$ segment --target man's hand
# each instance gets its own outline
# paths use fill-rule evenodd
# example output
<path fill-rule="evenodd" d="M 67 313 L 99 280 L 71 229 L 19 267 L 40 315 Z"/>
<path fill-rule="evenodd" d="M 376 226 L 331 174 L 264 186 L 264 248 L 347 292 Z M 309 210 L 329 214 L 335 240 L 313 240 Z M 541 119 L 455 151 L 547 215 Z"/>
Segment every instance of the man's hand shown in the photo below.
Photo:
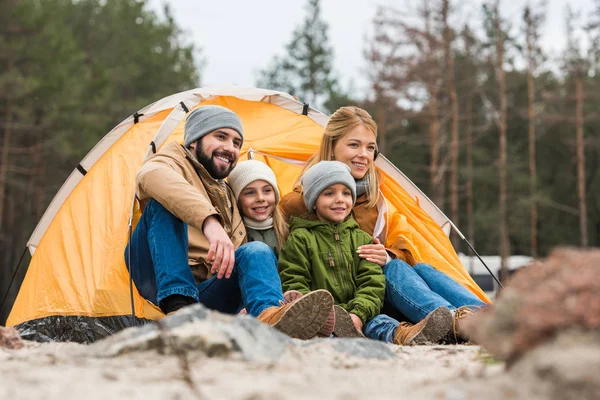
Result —
<path fill-rule="evenodd" d="M 388 255 L 384 245 L 380 243 L 378 237 L 373 239 L 374 244 L 369 244 L 360 246 L 357 251 L 359 257 L 379 265 L 383 267 L 386 264 Z"/>
<path fill-rule="evenodd" d="M 362 330 L 363 324 L 361 320 L 357 315 L 350 313 L 350 316 L 356 329 L 362 334 Z"/>
<path fill-rule="evenodd" d="M 210 246 L 206 261 L 211 266 L 210 271 L 213 274 L 217 274 L 218 279 L 224 278 L 229 279 L 232 273 L 235 261 L 235 256 L 234 245 L 221 225 L 215 216 L 208 216 L 203 223 L 203 232 L 210 244 Z"/>

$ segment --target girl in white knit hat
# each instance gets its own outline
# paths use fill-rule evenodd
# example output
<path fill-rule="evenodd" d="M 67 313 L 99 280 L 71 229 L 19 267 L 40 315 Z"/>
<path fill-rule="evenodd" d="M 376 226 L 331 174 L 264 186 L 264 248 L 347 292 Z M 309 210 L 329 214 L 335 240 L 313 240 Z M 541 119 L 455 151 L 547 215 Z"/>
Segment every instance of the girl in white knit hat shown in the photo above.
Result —
<path fill-rule="evenodd" d="M 228 177 L 228 182 L 234 192 L 246 229 L 248 241 L 259 241 L 265 243 L 271 247 L 277 256 L 288 235 L 288 227 L 277 205 L 280 199 L 280 195 L 275 174 L 267 164 L 256 160 L 248 160 L 237 165 Z"/>

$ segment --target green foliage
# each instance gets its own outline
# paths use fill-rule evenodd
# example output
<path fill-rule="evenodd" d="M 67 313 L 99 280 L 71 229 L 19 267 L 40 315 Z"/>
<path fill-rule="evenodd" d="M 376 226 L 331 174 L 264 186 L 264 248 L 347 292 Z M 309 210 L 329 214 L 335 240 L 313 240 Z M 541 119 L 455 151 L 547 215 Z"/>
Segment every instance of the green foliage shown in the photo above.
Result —
<path fill-rule="evenodd" d="M 163 17 L 153 13 L 144 0 L 0 0 L 0 139 L 0 147 L 8 136 L 9 145 L 6 171 L 5 197 L 0 238 L 0 281 L 5 283 L 28 237 L 49 201 L 72 170 L 85 155 L 111 128 L 136 111 L 167 95 L 199 85 L 199 73 L 196 61 L 198 50 L 183 40 L 180 30 L 165 7 Z"/>
<path fill-rule="evenodd" d="M 527 71 L 523 62 L 505 63 L 507 101 L 507 215 L 511 254 L 530 254 L 530 204 L 535 201 L 538 206 L 538 238 L 540 255 L 545 256 L 556 246 L 579 245 L 575 134 L 575 92 L 569 68 L 561 71 L 545 69 L 545 55 L 536 46 L 535 103 L 536 114 L 537 192 L 534 197 L 530 194 L 528 161 Z M 499 254 L 499 189 L 498 164 L 499 154 L 497 114 L 499 100 L 494 59 L 496 31 L 492 19 L 493 8 L 488 5 L 483 12 L 484 33 L 476 36 L 467 28 L 453 46 L 456 85 L 459 99 L 460 123 L 459 164 L 460 229 L 466 235 L 467 225 L 466 113 L 468 96 L 472 97 L 473 151 L 473 194 L 475 245 L 481 254 Z M 371 84 L 390 88 L 385 104 L 373 93 L 376 100 L 362 104 L 373 116 L 382 105 L 386 108 L 385 119 L 387 143 L 385 155 L 429 196 L 433 194 L 429 174 L 431 142 L 428 135 L 431 118 L 428 108 L 427 88 L 413 77 L 426 75 L 434 69 L 427 62 L 427 47 L 411 54 L 412 64 L 400 57 L 394 59 L 379 57 L 377 67 L 395 72 L 388 77 L 382 74 L 373 76 Z M 584 79 L 585 146 L 589 241 L 592 246 L 600 246 L 600 132 L 598 115 L 600 79 L 593 61 L 587 61 L 591 66 Z M 442 80 L 437 98 L 441 120 L 439 145 L 442 168 L 448 171 L 450 143 L 449 111 L 447 94 Z M 411 44 L 421 39 L 423 31 L 385 30 L 369 44 L 376 49 L 384 49 L 392 43 Z M 522 29 L 520 37 L 511 37 L 503 31 L 504 39 L 510 42 L 506 47 L 510 59 L 521 60 L 516 43 L 524 43 Z M 424 93 L 425 103 L 417 101 L 390 102 L 389 99 L 407 99 L 402 88 L 409 85 Z M 390 12 L 385 13 L 392 27 L 410 23 L 403 14 Z M 447 213 L 449 209 L 449 175 L 443 181 L 444 200 L 438 206 Z M 587 34 L 600 36 L 600 23 L 588 27 Z M 582 59 L 581 53 L 566 52 L 562 60 Z M 539 24 L 544 19 L 537 8 L 531 17 Z M 466 55 L 465 40 L 471 38 L 471 56 Z M 434 53 L 434 66 L 442 62 L 439 54 Z M 462 245 L 458 250 L 467 252 L 466 246 Z M 375 26 L 382 30 L 382 23 Z"/>

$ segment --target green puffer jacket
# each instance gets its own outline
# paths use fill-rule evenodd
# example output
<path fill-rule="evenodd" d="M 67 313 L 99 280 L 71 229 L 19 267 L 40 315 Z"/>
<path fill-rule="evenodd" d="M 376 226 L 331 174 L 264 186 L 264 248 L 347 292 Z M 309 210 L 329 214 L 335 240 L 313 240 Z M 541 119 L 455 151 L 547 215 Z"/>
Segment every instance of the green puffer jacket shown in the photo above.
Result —
<path fill-rule="evenodd" d="M 289 238 L 281 250 L 279 257 L 279 268 L 283 291 L 297 290 L 305 294 L 313 290 L 322 289 L 328 290 L 332 294 L 334 301 L 347 311 L 355 314 L 365 323 L 380 313 L 385 293 L 385 277 L 380 266 L 358 257 L 357 250 L 359 246 L 372 243 L 372 237 L 360 230 L 357 222 L 350 216 L 344 222 L 337 224 L 320 221 L 314 221 L 295 217 L 291 218 Z"/>

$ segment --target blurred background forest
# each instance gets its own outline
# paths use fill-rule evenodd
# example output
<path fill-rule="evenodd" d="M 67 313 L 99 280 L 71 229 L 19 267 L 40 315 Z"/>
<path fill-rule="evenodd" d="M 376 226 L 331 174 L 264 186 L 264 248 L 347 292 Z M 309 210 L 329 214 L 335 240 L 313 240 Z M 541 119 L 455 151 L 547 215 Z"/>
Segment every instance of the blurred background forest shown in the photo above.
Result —
<path fill-rule="evenodd" d="M 321 14 L 319 0 L 306 0 L 304 23 L 297 26 L 282 52 L 266 62 L 256 81 L 256 86 L 284 90 L 328 113 L 342 105 L 355 104 L 370 111 L 379 125 L 379 150 L 414 181 L 454 222 L 482 254 L 545 256 L 556 245 L 600 246 L 600 77 L 600 0 L 594 12 L 578 18 L 577 10 L 566 8 L 563 28 L 568 43 L 558 59 L 547 56 L 540 45 L 540 32 L 545 22 L 545 3 L 532 1 L 520 11 L 520 20 L 504 21 L 499 10 L 499 0 L 485 1 L 478 14 L 480 30 L 469 24 L 452 25 L 460 3 L 455 0 L 418 0 L 410 13 L 395 7 L 380 6 L 362 46 L 369 83 L 368 93 L 361 95 L 341 85 L 332 66 L 335 52 L 328 38 L 328 25 Z M 143 0 L 0 0 L 0 294 L 5 293 L 31 232 L 61 184 L 95 143 L 126 117 L 164 96 L 202 85 L 202 62 L 214 56 L 203 52 L 201 43 L 189 43 L 167 6 L 158 12 Z M 465 244 L 451 236 L 457 251 L 468 253 Z"/>

